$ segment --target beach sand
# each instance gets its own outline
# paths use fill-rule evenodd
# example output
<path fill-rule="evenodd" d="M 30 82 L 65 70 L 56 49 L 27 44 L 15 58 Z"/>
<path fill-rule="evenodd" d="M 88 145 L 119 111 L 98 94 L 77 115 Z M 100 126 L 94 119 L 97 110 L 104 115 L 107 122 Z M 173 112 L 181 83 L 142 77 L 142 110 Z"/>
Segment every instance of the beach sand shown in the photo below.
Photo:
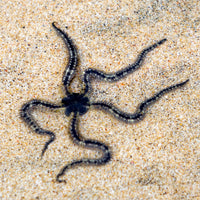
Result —
<path fill-rule="evenodd" d="M 0 33 L 0 124 L 1 128 L 0 151 L 0 199 L 107 199 L 175 199 L 200 199 L 199 180 L 199 162 L 198 158 L 200 153 L 199 142 L 200 116 L 200 62 L 199 22 L 200 4 L 198 0 L 184 1 L 140 1 L 136 0 L 98 1 L 91 0 L 85 1 L 66 1 L 18 0 L 14 1 L 0 2 L 0 20 L 1 24 Z M 56 176 L 63 167 L 74 160 L 84 158 L 96 158 L 101 157 L 100 153 L 94 150 L 89 150 L 74 144 L 69 135 L 69 124 L 70 118 L 64 115 L 64 110 L 51 111 L 47 110 L 37 110 L 32 114 L 41 127 L 53 131 L 56 135 L 56 140 L 50 145 L 42 160 L 40 154 L 48 137 L 36 134 L 21 119 L 19 113 L 20 109 L 25 102 L 36 98 L 59 104 L 65 95 L 62 83 L 62 78 L 68 59 L 68 52 L 63 41 L 50 24 L 55 21 L 61 29 L 69 34 L 77 48 L 79 57 L 79 64 L 74 82 L 71 87 L 73 91 L 79 92 L 83 84 L 81 80 L 84 71 L 89 68 L 94 68 L 108 73 L 115 72 L 124 68 L 135 61 L 141 50 L 164 38 L 168 38 L 166 42 L 148 54 L 141 68 L 132 73 L 125 78 L 115 83 L 109 83 L 97 80 L 92 81 L 93 90 L 88 95 L 91 101 L 103 101 L 110 102 L 125 112 L 134 113 L 139 103 L 152 96 L 157 92 L 169 86 L 190 79 L 186 85 L 165 95 L 148 109 L 145 119 L 137 123 L 128 124 L 118 120 L 108 113 L 92 108 L 84 115 L 79 118 L 79 130 L 83 137 L 100 141 L 109 145 L 112 151 L 112 159 L 106 166 L 81 166 L 70 170 L 62 177 L 67 183 L 59 183 L 55 181 Z"/>

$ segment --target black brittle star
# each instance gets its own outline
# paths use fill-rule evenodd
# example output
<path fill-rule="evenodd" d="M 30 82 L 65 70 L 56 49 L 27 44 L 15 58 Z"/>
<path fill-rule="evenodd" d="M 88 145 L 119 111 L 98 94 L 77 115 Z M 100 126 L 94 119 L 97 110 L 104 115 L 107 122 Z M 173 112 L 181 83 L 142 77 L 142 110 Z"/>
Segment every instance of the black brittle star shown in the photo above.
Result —
<path fill-rule="evenodd" d="M 79 116 L 84 115 L 91 107 L 95 108 L 99 108 L 104 110 L 111 114 L 115 117 L 126 122 L 135 122 L 143 118 L 148 107 L 166 93 L 177 88 L 182 86 L 186 84 L 189 80 L 170 86 L 160 91 L 150 98 L 141 103 L 133 114 L 124 112 L 120 110 L 116 107 L 109 103 L 103 102 L 91 102 L 88 97 L 88 94 L 91 88 L 90 81 L 91 81 L 91 77 L 103 80 L 104 81 L 112 82 L 117 81 L 123 78 L 137 69 L 141 66 L 147 54 L 162 44 L 167 40 L 163 39 L 141 51 L 141 52 L 134 63 L 121 70 L 114 73 L 105 73 L 101 71 L 89 68 L 84 73 L 82 81 L 84 85 L 80 93 L 74 93 L 70 91 L 70 85 L 75 75 L 76 70 L 78 63 L 78 57 L 76 48 L 73 43 L 69 36 L 56 26 L 54 22 L 52 25 L 62 38 L 66 44 L 69 54 L 69 60 L 62 81 L 65 88 L 66 96 L 62 100 L 62 102 L 58 105 L 37 99 L 31 100 L 23 105 L 21 109 L 20 114 L 22 118 L 37 134 L 50 136 L 50 138 L 45 144 L 41 154 L 41 158 L 46 151 L 48 147 L 55 139 L 55 135 L 53 132 L 44 129 L 40 127 L 33 117 L 31 113 L 34 109 L 40 106 L 45 107 L 51 109 L 58 109 L 65 108 L 65 115 L 71 117 L 69 134 L 70 134 L 72 138 L 74 143 L 81 146 L 89 148 L 98 150 L 102 152 L 102 157 L 97 159 L 89 159 L 91 158 L 76 160 L 64 166 L 56 177 L 56 181 L 61 182 L 67 182 L 59 177 L 64 175 L 66 171 L 73 167 L 81 165 L 102 165 L 108 163 L 111 159 L 111 152 L 109 147 L 103 143 L 95 140 L 91 140 L 83 138 L 79 132 L 78 125 L 78 120 Z"/>

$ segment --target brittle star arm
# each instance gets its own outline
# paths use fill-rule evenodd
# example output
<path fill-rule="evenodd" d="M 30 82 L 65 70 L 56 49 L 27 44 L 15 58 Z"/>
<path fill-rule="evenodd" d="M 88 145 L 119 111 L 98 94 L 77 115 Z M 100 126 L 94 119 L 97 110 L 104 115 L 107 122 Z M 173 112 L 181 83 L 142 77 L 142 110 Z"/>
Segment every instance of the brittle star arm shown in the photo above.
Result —
<path fill-rule="evenodd" d="M 70 169 L 71 168 L 81 165 L 103 165 L 110 161 L 111 157 L 111 152 L 108 146 L 100 142 L 95 140 L 91 140 L 85 139 L 81 136 L 78 130 L 78 113 L 73 113 L 72 116 L 73 114 L 70 124 L 70 134 L 72 138 L 74 143 L 81 146 L 92 149 L 96 149 L 102 151 L 103 154 L 101 158 L 95 159 L 88 159 L 90 158 L 84 159 L 76 160 L 65 166 L 63 168 L 59 173 L 56 178 L 56 181 L 61 182 L 65 182 L 67 181 L 63 180 L 59 178 L 64 175 L 66 171 Z"/>
<path fill-rule="evenodd" d="M 138 56 L 138 57 L 134 63 L 123 69 L 118 71 L 115 73 L 110 73 L 108 74 L 103 72 L 103 71 L 92 69 L 90 68 L 85 71 L 83 79 L 85 86 L 85 90 L 84 94 L 86 94 L 88 92 L 90 85 L 90 76 L 92 76 L 100 79 L 106 81 L 110 82 L 117 81 L 123 78 L 134 71 L 135 70 L 139 68 L 142 64 L 146 55 L 157 47 L 164 43 L 167 39 L 162 39 L 156 43 L 144 49 Z"/>
<path fill-rule="evenodd" d="M 64 41 L 67 47 L 69 54 L 69 60 L 64 73 L 63 78 L 62 80 L 65 87 L 66 93 L 66 94 L 70 94 L 68 87 L 69 86 L 72 79 L 73 79 L 78 62 L 78 57 L 76 48 L 69 36 L 60 29 L 55 25 L 55 22 L 53 22 L 52 25 L 62 38 Z"/>
<path fill-rule="evenodd" d="M 46 107 L 50 109 L 58 109 L 63 107 L 63 106 L 52 104 L 48 102 L 39 100 L 38 99 L 34 99 L 28 102 L 23 105 L 20 111 L 20 115 L 21 117 L 32 129 L 34 131 L 38 134 L 42 135 L 46 135 L 50 136 L 50 138 L 45 144 L 41 154 L 41 156 L 42 158 L 44 154 L 51 142 L 52 143 L 55 139 L 55 134 L 52 132 L 48 130 L 46 130 L 40 127 L 33 117 L 31 113 L 33 110 L 34 109 L 39 106 Z"/>
<path fill-rule="evenodd" d="M 98 107 L 96 108 L 102 109 L 107 111 L 117 118 L 124 121 L 128 123 L 132 123 L 137 121 L 144 117 L 146 110 L 149 106 L 163 96 L 164 94 L 169 92 L 186 84 L 189 80 L 188 78 L 186 81 L 170 86 L 160 91 L 150 98 L 141 103 L 135 113 L 132 114 L 121 111 L 119 109 L 112 105 L 108 103 L 100 102 L 95 102 L 91 103 L 91 106 Z"/>

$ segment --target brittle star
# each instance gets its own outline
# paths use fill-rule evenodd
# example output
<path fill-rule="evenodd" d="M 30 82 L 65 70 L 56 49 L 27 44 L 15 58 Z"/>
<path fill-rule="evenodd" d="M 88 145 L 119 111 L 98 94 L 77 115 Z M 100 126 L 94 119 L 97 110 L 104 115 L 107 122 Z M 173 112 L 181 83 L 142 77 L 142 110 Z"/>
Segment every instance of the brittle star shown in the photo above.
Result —
<path fill-rule="evenodd" d="M 45 144 L 41 154 L 41 159 L 49 146 L 55 139 L 55 134 L 48 130 L 43 129 L 35 120 L 31 113 L 34 109 L 40 106 L 45 107 L 51 109 L 58 109 L 65 108 L 65 115 L 71 117 L 69 134 L 70 134 L 72 138 L 74 143 L 81 146 L 89 148 L 98 150 L 102 152 L 102 157 L 96 159 L 92 159 L 88 158 L 84 159 L 76 160 L 64 166 L 60 171 L 56 177 L 56 181 L 61 182 L 67 182 L 59 177 L 64 175 L 66 171 L 73 167 L 81 165 L 102 165 L 108 163 L 112 158 L 111 151 L 109 147 L 103 143 L 98 141 L 83 138 L 79 132 L 78 124 L 78 120 L 79 116 L 84 115 L 91 107 L 95 108 L 99 108 L 104 110 L 111 114 L 118 119 L 123 121 L 132 123 L 140 120 L 143 118 L 148 107 L 166 93 L 184 85 L 190 80 L 188 79 L 185 81 L 168 87 L 160 91 L 150 98 L 144 101 L 138 106 L 137 110 L 133 114 L 124 112 L 120 110 L 112 104 L 104 102 L 90 102 L 88 95 L 91 88 L 91 77 L 103 80 L 104 81 L 112 82 L 117 81 L 125 77 L 141 66 L 147 54 L 162 44 L 167 40 L 163 39 L 152 45 L 142 50 L 134 63 L 121 70 L 114 73 L 105 73 L 101 71 L 94 69 L 88 68 L 84 73 L 82 81 L 84 85 L 80 93 L 75 93 L 70 90 L 70 85 L 75 75 L 76 69 L 78 65 L 78 57 L 76 48 L 69 36 L 55 25 L 55 21 L 51 24 L 64 41 L 67 47 L 69 54 L 69 60 L 66 68 L 64 73 L 62 81 L 65 88 L 66 96 L 61 101 L 60 105 L 53 104 L 48 102 L 37 99 L 33 99 L 23 105 L 20 111 L 20 114 L 23 120 L 29 125 L 32 130 L 38 134 L 42 135 L 46 135 L 50 137 L 50 138 Z"/>

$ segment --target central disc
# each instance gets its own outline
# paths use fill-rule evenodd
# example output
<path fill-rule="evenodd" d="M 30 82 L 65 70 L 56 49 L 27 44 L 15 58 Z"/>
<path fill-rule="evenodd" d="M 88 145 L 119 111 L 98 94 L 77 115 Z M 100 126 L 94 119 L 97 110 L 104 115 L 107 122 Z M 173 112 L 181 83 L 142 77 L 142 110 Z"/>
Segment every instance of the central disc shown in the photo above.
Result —
<path fill-rule="evenodd" d="M 88 111 L 89 107 L 89 101 L 88 97 L 82 95 L 82 94 L 77 93 L 73 93 L 68 96 L 63 98 L 62 101 L 62 102 L 65 106 L 66 108 L 65 113 L 68 117 L 71 113 L 72 112 L 79 113 L 81 115 L 85 114 Z"/>

